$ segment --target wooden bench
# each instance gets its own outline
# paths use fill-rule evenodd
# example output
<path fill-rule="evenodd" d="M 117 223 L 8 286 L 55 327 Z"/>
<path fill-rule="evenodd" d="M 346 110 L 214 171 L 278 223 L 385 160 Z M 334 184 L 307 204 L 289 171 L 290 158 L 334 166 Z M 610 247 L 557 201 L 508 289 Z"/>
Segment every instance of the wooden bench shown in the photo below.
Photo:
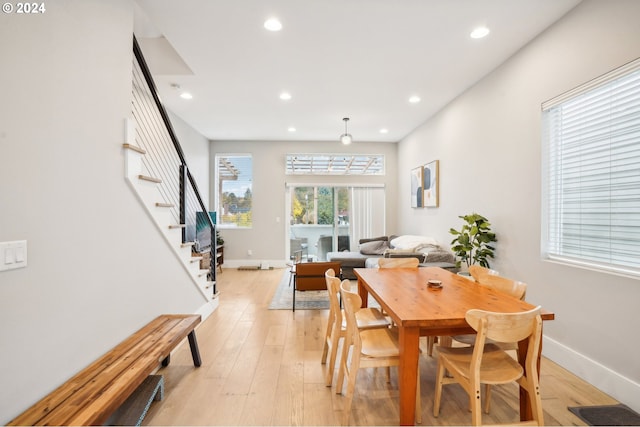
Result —
<path fill-rule="evenodd" d="M 170 352 L 180 344 L 184 338 L 188 338 L 195 367 L 202 365 L 195 335 L 195 328 L 201 321 L 201 315 L 161 315 L 139 330 L 10 422 L 9 425 L 103 425 L 109 418 L 127 399 L 160 365 L 167 366 L 169 362 Z"/>

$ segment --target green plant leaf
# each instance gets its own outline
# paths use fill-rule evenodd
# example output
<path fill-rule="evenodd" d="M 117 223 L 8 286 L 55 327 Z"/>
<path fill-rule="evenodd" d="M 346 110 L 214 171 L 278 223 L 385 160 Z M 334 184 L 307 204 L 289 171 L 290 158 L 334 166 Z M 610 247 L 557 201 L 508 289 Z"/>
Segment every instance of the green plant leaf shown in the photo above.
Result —
<path fill-rule="evenodd" d="M 456 237 L 451 241 L 451 248 L 457 258 L 456 264 L 459 268 L 464 262 L 467 266 L 474 264 L 478 264 L 488 268 L 489 266 L 488 258 L 494 258 L 494 247 L 490 244 L 497 241 L 495 233 L 491 232 L 491 224 L 485 217 L 476 213 L 458 216 L 465 221 L 459 230 L 452 228 L 448 232 Z"/>

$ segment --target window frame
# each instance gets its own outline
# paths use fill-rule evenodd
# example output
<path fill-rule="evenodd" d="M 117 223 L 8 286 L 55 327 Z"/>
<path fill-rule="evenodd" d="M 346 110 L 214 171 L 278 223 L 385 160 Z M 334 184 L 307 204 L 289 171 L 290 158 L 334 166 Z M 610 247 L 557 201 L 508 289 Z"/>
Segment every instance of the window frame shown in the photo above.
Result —
<path fill-rule="evenodd" d="M 385 168 L 386 164 L 385 156 L 381 154 L 328 153 L 289 153 L 285 155 L 285 175 L 317 175 L 334 176 L 338 175 L 347 176 L 386 176 Z"/>
<path fill-rule="evenodd" d="M 215 174 L 214 179 L 217 220 L 217 227 L 220 229 L 253 229 L 253 223 L 252 216 L 253 212 L 253 194 L 254 190 L 253 185 L 253 171 L 254 167 L 253 160 L 253 155 L 250 153 L 217 153 L 215 156 Z M 247 181 L 240 181 L 243 182 L 249 182 L 249 189 L 251 193 L 251 203 L 248 211 L 249 219 L 249 225 L 241 225 L 236 222 L 225 222 L 225 213 L 223 207 L 223 183 L 221 183 L 220 168 L 220 160 L 226 158 L 248 158 L 251 163 L 249 174 L 251 178 Z M 238 173 L 242 173 L 241 169 Z"/>
<path fill-rule="evenodd" d="M 543 153 L 542 176 L 542 217 L 541 254 L 543 260 L 636 279 L 640 279 L 640 265 L 635 254 L 640 253 L 640 203 L 631 201 L 631 209 L 624 218 L 631 221 L 631 226 L 622 226 L 613 217 L 620 214 L 620 199 L 637 199 L 640 194 L 640 190 L 625 190 L 620 178 L 620 167 L 615 158 L 623 153 L 620 141 L 627 138 L 635 159 L 640 159 L 640 117 L 640 79 L 640 58 L 554 98 L 542 104 L 542 135 Z M 587 182 L 594 179 L 596 165 L 605 169 L 603 174 L 609 185 L 601 198 L 596 197 L 597 191 L 585 192 L 591 188 Z M 590 240 L 598 242 L 596 236 L 608 243 L 608 247 L 588 248 Z M 631 179 L 640 187 L 640 174 L 632 168 Z M 608 201 L 607 209 L 594 207 L 595 203 Z M 579 114 L 576 119 L 569 115 L 570 108 L 576 108 Z M 599 214 L 608 219 L 599 223 L 592 218 Z M 629 249 L 630 254 L 623 254 L 626 241 L 631 241 Z M 588 155 L 595 148 L 608 154 Z M 580 179 L 568 179 L 570 172 Z M 586 138 L 587 123 L 591 137 Z M 623 87 L 627 91 L 619 92 L 617 86 Z M 610 234 L 597 236 L 603 230 Z M 619 126 L 621 121 L 627 123 L 625 127 Z M 577 245 L 575 249 L 570 249 L 571 243 Z M 572 217 L 577 219 L 572 223 L 568 220 Z M 569 231 L 571 226 L 580 228 Z M 629 230 L 624 235 L 620 230 Z M 568 150 L 571 142 L 573 151 Z M 581 165 L 574 163 L 579 159 Z M 584 232 L 587 226 L 592 228 Z"/>

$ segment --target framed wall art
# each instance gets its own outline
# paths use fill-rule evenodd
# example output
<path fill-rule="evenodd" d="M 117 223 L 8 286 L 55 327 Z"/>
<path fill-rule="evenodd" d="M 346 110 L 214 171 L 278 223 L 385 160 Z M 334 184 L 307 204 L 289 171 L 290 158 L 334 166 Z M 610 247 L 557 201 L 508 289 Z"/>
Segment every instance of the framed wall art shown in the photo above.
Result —
<path fill-rule="evenodd" d="M 439 207 L 439 161 L 435 160 L 425 165 L 424 165 L 422 174 L 423 176 L 422 183 L 423 193 L 423 207 Z"/>
<path fill-rule="evenodd" d="M 423 180 L 423 167 L 421 166 L 411 170 L 411 207 L 416 208 L 423 207 L 423 188 L 422 184 Z"/>

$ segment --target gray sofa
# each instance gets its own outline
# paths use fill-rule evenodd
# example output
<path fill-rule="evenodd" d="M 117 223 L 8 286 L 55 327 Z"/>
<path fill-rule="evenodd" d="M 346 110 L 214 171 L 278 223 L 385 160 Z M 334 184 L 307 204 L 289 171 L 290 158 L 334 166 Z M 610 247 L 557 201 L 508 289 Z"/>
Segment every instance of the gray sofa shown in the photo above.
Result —
<path fill-rule="evenodd" d="M 392 241 L 396 241 L 396 238 L 402 236 L 381 236 L 376 238 L 364 239 L 359 240 L 360 248 L 360 252 L 351 251 L 329 252 L 325 255 L 328 261 L 341 263 L 342 278 L 356 280 L 357 279 L 352 269 L 357 268 L 373 267 L 377 266 L 377 259 L 384 257 L 414 257 L 420 259 L 420 266 L 434 266 L 456 271 L 455 262 L 455 256 L 445 248 L 439 245 L 433 243 L 425 244 L 417 248 L 397 248 L 393 246 Z"/>
<path fill-rule="evenodd" d="M 328 262 L 327 254 L 331 252 L 333 245 L 333 236 L 329 235 L 322 235 L 318 237 L 317 248 L 317 254 L 319 260 L 327 260 Z M 338 252 L 348 251 L 350 245 L 349 240 L 349 236 L 343 235 L 338 235 Z"/>

